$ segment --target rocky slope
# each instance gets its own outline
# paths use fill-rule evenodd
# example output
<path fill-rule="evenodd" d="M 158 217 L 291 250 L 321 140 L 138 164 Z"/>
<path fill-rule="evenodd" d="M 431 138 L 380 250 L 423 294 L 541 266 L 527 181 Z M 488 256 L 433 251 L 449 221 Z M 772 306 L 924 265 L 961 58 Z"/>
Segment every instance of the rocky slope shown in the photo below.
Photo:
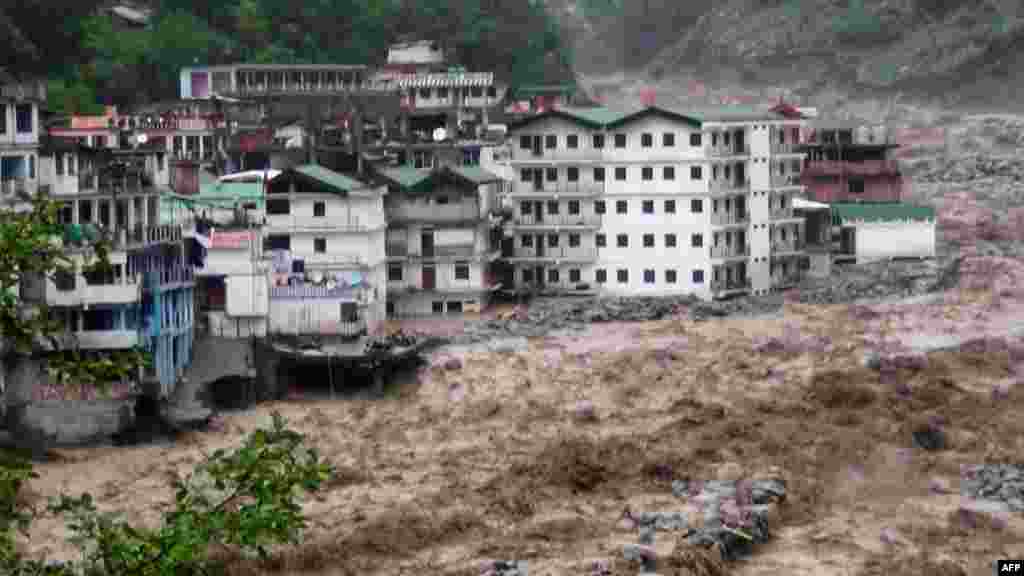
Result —
<path fill-rule="evenodd" d="M 750 84 L 783 84 L 800 95 L 834 87 L 862 92 L 940 95 L 947 105 L 1011 101 L 1018 82 L 1015 62 L 1024 49 L 1024 10 L 1018 1 L 996 0 L 960 4 L 927 0 L 748 0 L 697 1 L 663 6 L 661 0 L 627 3 L 623 9 L 583 10 L 597 0 L 550 0 L 550 5 L 576 33 L 576 61 L 581 73 L 605 74 L 615 71 L 640 72 L 654 80 L 695 75 L 709 82 L 729 80 Z"/>

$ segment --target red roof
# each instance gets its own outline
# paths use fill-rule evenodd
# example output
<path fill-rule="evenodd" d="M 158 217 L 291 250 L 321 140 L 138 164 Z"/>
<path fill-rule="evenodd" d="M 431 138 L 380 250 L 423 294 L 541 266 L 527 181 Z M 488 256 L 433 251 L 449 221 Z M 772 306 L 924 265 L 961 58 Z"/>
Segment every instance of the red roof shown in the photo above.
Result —
<path fill-rule="evenodd" d="M 780 101 L 780 103 L 774 106 L 771 111 L 779 113 L 788 118 L 803 118 L 803 116 L 796 107 L 784 102 Z"/>

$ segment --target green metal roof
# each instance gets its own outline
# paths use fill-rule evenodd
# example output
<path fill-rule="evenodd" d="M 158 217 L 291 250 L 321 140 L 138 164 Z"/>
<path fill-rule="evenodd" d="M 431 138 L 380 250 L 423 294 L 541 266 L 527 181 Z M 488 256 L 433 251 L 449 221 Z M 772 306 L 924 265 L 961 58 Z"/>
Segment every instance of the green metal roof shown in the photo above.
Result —
<path fill-rule="evenodd" d="M 656 106 L 649 106 L 635 109 L 616 109 L 604 107 L 565 107 L 549 110 L 541 114 L 528 117 L 512 125 L 516 127 L 521 127 L 539 119 L 551 117 L 558 117 L 583 124 L 595 129 L 615 127 L 648 115 L 659 115 L 696 126 L 700 126 L 707 122 L 731 122 L 772 121 L 784 118 L 780 112 L 747 106 L 731 106 L 709 107 L 679 110 Z"/>
<path fill-rule="evenodd" d="M 479 166 L 471 165 L 465 166 L 451 166 L 447 168 L 464 179 L 479 185 L 500 181 L 502 179 L 493 173 Z"/>
<path fill-rule="evenodd" d="M 348 192 L 369 187 L 367 185 L 359 181 L 315 164 L 308 164 L 295 167 L 283 173 L 277 177 L 283 176 L 292 171 L 294 172 L 321 182 L 341 192 Z"/>
<path fill-rule="evenodd" d="M 897 221 L 935 221 L 935 212 L 933 208 L 924 206 L 917 206 L 899 203 L 832 203 L 831 207 L 833 216 L 833 224 L 838 225 L 858 221 L 874 222 Z"/>
<path fill-rule="evenodd" d="M 461 179 L 476 185 L 480 185 L 501 180 L 500 177 L 478 166 L 445 166 L 439 170 L 419 169 L 407 165 L 398 167 L 379 169 L 378 174 L 396 185 L 408 191 L 422 190 L 426 188 L 425 184 L 441 174 L 449 173 Z"/>
<path fill-rule="evenodd" d="M 430 171 L 425 169 L 418 169 L 412 166 L 406 165 L 398 167 L 379 169 L 378 172 L 379 175 L 402 188 L 413 188 L 421 184 L 430 177 Z"/>
<path fill-rule="evenodd" d="M 572 93 L 576 91 L 576 87 L 571 84 L 554 84 L 550 85 L 525 85 L 514 88 L 512 92 L 516 95 L 547 94 L 554 93 L 561 94 Z"/>

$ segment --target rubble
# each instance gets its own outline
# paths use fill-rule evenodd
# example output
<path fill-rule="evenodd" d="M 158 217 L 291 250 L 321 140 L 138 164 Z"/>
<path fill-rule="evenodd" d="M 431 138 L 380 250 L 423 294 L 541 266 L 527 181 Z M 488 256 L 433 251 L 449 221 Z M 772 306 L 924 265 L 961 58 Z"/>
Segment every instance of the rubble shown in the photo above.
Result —
<path fill-rule="evenodd" d="M 962 470 L 961 487 L 961 496 L 988 502 L 995 502 L 1014 512 L 1024 512 L 1024 465 L 1014 464 L 987 464 L 968 467 Z"/>

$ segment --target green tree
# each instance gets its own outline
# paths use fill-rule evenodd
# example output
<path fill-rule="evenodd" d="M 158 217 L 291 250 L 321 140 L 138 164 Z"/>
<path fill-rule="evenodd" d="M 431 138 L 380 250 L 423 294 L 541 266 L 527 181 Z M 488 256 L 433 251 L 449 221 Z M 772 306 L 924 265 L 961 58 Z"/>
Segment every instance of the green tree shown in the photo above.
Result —
<path fill-rule="evenodd" d="M 299 492 L 316 492 L 334 473 L 333 467 L 307 446 L 304 436 L 288 428 L 285 420 L 275 411 L 270 427 L 256 430 L 232 453 L 221 449 L 211 455 L 187 478 L 174 478 L 171 485 L 175 493 L 173 509 L 165 514 L 159 528 L 151 529 L 133 526 L 116 514 L 99 512 L 90 493 L 73 496 L 62 494 L 48 503 L 47 511 L 65 516 L 72 535 L 71 541 L 82 551 L 81 561 L 64 566 L 60 573 L 68 575 L 143 576 L 171 576 L 208 573 L 212 566 L 209 553 L 213 545 L 254 552 L 266 558 L 270 545 L 298 543 L 307 523 L 298 500 Z M 25 461 L 0 459 L 0 566 L 7 575 L 43 574 L 43 562 L 22 557 L 14 547 L 15 530 L 26 531 L 37 512 L 18 501 L 18 491 L 34 473 Z"/>
<path fill-rule="evenodd" d="M 68 348 L 62 338 L 64 326 L 50 315 L 44 299 L 29 302 L 21 297 L 25 279 L 54 278 L 58 274 L 71 272 L 73 264 L 62 243 L 63 226 L 58 223 L 56 203 L 41 193 L 26 202 L 26 210 L 0 209 L 0 332 L 3 336 L 3 367 L 6 381 L 5 400 L 7 424 L 16 442 L 39 453 L 46 447 L 22 421 L 23 411 L 43 377 L 40 356 Z M 64 358 L 51 367 L 59 380 L 68 380 L 63 375 L 70 373 L 80 380 L 103 383 L 134 373 L 148 362 L 148 356 L 132 354 L 117 358 L 119 363 L 113 366 L 93 358 Z M 101 239 L 84 249 L 82 263 L 86 266 L 109 266 L 109 241 Z"/>

